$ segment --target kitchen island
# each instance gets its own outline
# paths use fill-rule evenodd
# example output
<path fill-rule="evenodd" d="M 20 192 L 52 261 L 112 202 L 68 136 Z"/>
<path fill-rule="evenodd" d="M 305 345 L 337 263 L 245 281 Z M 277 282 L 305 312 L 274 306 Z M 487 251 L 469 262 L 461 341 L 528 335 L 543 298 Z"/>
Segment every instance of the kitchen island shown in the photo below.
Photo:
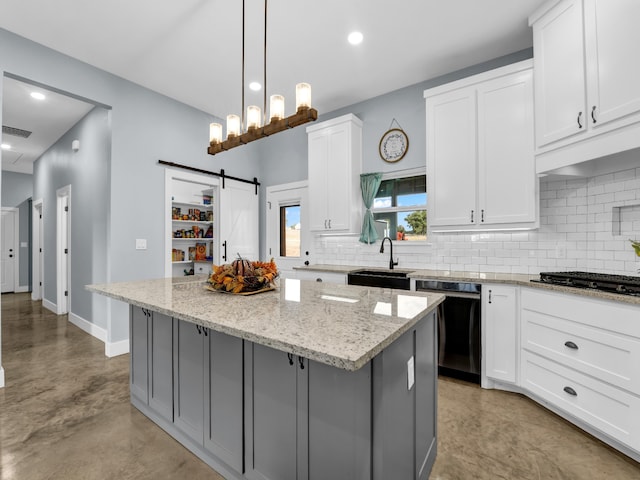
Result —
<path fill-rule="evenodd" d="M 131 400 L 134 406 L 227 479 L 427 479 L 436 456 L 436 307 L 445 297 L 437 294 L 280 279 L 278 289 L 248 297 L 208 291 L 203 280 L 158 279 L 154 280 L 87 286 L 92 291 L 130 304 Z"/>

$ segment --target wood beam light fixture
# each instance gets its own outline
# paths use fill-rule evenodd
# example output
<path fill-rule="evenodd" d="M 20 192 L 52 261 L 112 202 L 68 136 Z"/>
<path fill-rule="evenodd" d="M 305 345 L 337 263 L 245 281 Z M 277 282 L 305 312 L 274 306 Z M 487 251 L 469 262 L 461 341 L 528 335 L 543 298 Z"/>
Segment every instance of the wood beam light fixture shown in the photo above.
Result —
<path fill-rule="evenodd" d="M 210 141 L 207 154 L 213 155 L 285 130 L 317 120 L 318 114 L 317 110 L 311 107 L 311 86 L 307 83 L 297 83 L 296 88 L 296 113 L 285 118 L 284 96 L 280 95 L 271 95 L 270 99 L 269 124 L 266 123 L 267 83 L 266 65 L 267 39 L 267 0 L 264 1 L 264 50 L 263 55 L 264 63 L 263 67 L 264 79 L 263 109 L 254 105 L 248 107 L 245 115 L 245 100 L 244 96 L 245 88 L 245 0 L 243 0 L 242 7 L 242 118 L 233 114 L 227 116 L 227 134 L 226 139 L 222 141 L 223 129 L 221 123 L 210 123 Z"/>

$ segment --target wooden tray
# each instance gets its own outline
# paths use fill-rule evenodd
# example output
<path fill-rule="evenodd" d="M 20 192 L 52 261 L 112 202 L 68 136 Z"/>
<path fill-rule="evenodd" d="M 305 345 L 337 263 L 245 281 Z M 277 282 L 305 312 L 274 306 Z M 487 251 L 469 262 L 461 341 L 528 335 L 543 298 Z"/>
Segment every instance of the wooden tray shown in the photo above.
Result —
<path fill-rule="evenodd" d="M 207 290 L 215 292 L 235 295 L 246 296 L 252 295 L 269 291 L 275 290 L 276 286 L 272 285 L 258 290 L 245 292 L 234 293 L 230 291 L 227 291 L 223 289 L 216 289 L 209 285 L 206 285 L 204 288 Z"/>

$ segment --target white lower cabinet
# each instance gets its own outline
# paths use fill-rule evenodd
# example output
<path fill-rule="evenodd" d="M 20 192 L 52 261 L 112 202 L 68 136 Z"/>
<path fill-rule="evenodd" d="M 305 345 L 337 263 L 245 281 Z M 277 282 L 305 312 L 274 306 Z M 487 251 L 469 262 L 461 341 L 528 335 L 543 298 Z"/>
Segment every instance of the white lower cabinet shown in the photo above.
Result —
<path fill-rule="evenodd" d="M 484 332 L 485 343 L 484 347 L 485 371 L 487 377 L 495 380 L 512 383 L 517 383 L 519 349 L 520 345 L 518 335 L 519 331 L 518 310 L 518 287 L 506 285 L 487 284 L 482 286 L 482 309 L 484 320 Z"/>
<path fill-rule="evenodd" d="M 523 354 L 522 371 L 522 387 L 555 407 L 559 408 L 616 440 L 640 452 L 640 397 L 550 360 L 525 350 Z"/>
<path fill-rule="evenodd" d="M 521 333 L 522 353 L 520 386 L 551 406 L 565 412 L 616 442 L 628 447 L 640 457 L 640 308 L 630 305 L 546 291 L 523 288 L 521 292 Z"/>

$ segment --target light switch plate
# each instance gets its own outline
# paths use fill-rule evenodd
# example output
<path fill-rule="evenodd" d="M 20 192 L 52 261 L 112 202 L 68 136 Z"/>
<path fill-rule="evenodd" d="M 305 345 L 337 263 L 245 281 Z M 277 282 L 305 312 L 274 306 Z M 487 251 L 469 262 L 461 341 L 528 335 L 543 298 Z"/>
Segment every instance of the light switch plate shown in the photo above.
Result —
<path fill-rule="evenodd" d="M 136 239 L 136 250 L 146 250 L 147 248 L 147 240 L 145 239 Z"/>
<path fill-rule="evenodd" d="M 407 363 L 407 387 L 410 391 L 414 384 L 415 380 L 415 373 L 414 358 L 415 357 L 411 356 Z"/>

